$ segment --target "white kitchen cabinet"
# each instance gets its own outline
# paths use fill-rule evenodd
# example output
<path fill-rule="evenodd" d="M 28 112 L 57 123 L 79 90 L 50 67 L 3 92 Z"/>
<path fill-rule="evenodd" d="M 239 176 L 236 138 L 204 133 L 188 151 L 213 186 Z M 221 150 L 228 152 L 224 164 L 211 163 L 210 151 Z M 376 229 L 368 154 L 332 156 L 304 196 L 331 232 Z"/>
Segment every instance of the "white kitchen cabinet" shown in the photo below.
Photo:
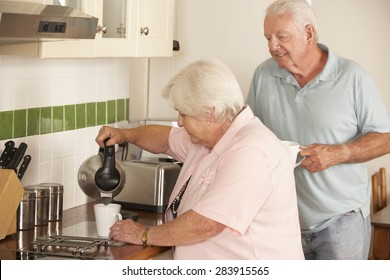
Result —
<path fill-rule="evenodd" d="M 96 0 L 97 10 L 96 16 L 99 18 L 99 26 L 106 32 L 99 32 L 95 41 L 95 57 L 157 57 L 172 56 L 174 17 L 174 0 Z"/>
<path fill-rule="evenodd" d="M 38 2 L 48 4 L 62 4 L 69 5 L 99 19 L 98 28 L 99 30 L 94 40 L 72 40 L 43 42 L 18 45 L 0 46 L 0 54 L 29 55 L 34 55 L 43 58 L 81 58 L 104 57 L 163 57 L 172 56 L 174 19 L 175 0 L 28 0 L 31 2 Z"/>
<path fill-rule="evenodd" d="M 134 30 L 134 20 L 137 20 L 137 1 L 131 0 L 95 0 L 96 7 L 95 16 L 99 18 L 98 28 L 100 29 L 96 36 L 94 44 L 94 57 L 129 57 L 136 56 L 136 34 Z"/>
<path fill-rule="evenodd" d="M 137 27 L 136 30 L 138 31 L 137 38 L 137 57 L 145 57 L 158 56 L 156 57 L 172 56 L 173 40 L 174 18 L 175 0 L 139 0 Z"/>
<path fill-rule="evenodd" d="M 130 120 L 133 121 L 147 120 L 172 121 L 177 121 L 177 113 L 161 95 L 161 91 L 168 81 L 176 72 L 174 58 L 135 58 L 130 60 L 130 110 Z"/>

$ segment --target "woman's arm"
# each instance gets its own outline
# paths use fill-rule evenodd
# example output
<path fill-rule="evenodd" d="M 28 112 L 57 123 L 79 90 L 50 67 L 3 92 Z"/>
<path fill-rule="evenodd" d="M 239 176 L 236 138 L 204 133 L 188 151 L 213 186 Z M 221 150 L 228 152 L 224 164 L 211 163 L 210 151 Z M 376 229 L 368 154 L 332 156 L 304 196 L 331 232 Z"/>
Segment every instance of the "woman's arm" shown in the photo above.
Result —
<path fill-rule="evenodd" d="M 152 125 L 145 125 L 147 126 L 136 127 L 138 128 L 125 129 L 115 128 L 107 126 L 103 126 L 100 130 L 98 136 L 96 137 L 96 141 L 99 146 L 103 147 L 105 139 L 109 138 L 106 144 L 109 146 L 116 144 L 120 144 L 126 142 L 133 144 L 143 149 L 153 153 L 167 153 L 169 149 L 168 139 L 171 128 L 170 126 Z"/>
<path fill-rule="evenodd" d="M 181 215 L 176 219 L 161 225 L 150 227 L 148 235 L 148 245 L 163 246 L 172 246 L 189 244 L 199 242 L 205 240 L 214 236 L 226 229 L 224 225 L 207 218 L 199 214 L 192 210 L 189 210 Z M 110 236 L 113 240 L 135 244 L 142 244 L 141 239 L 145 229 L 143 225 L 130 220 L 123 220 L 115 223 L 112 227 L 110 232 Z"/>

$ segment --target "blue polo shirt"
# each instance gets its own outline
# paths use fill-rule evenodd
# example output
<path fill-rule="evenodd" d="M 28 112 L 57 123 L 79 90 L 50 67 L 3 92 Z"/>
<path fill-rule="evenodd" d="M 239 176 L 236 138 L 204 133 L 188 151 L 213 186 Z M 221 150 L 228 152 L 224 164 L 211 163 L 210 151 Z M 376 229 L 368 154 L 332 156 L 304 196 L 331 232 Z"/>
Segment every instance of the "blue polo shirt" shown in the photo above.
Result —
<path fill-rule="evenodd" d="M 296 141 L 302 145 L 309 145 L 314 143 L 327 144 L 337 144 L 346 143 L 357 139 L 368 132 L 390 132 L 390 122 L 385 108 L 373 79 L 359 64 L 330 52 L 326 46 L 319 44 L 320 48 L 328 52 L 328 59 L 322 72 L 302 88 L 288 70 L 279 67 L 272 57 L 259 65 L 254 74 L 247 101 L 256 116 L 282 140 Z M 370 183 L 366 163 L 353 163 L 336 165 L 321 172 L 312 174 L 302 167 L 297 167 L 295 171 L 301 227 L 302 231 L 316 232 L 325 228 L 345 213 L 355 210 L 361 210 L 365 217 L 369 215 L 370 207 Z"/>

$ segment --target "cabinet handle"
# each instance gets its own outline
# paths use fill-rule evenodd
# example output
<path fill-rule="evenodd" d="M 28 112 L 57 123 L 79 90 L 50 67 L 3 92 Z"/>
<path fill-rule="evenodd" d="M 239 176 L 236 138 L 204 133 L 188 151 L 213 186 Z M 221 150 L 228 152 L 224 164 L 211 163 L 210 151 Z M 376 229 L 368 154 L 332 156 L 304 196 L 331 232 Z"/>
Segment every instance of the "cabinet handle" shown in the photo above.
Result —
<path fill-rule="evenodd" d="M 146 37 L 149 33 L 149 31 L 148 27 L 141 27 L 140 32 L 142 35 L 146 35 Z"/>
<path fill-rule="evenodd" d="M 106 25 L 102 26 L 99 25 L 97 28 L 97 33 L 103 32 L 101 33 L 105 34 L 107 31 L 107 26 Z"/>

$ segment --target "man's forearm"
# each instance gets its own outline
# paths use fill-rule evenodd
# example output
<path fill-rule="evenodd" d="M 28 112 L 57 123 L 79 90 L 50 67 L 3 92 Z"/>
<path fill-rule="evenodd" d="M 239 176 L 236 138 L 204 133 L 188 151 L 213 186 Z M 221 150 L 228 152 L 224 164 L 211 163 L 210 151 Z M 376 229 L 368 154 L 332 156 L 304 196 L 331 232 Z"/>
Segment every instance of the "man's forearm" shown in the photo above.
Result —
<path fill-rule="evenodd" d="M 368 133 L 361 137 L 356 141 L 345 144 L 345 146 L 347 149 L 347 155 L 345 163 L 352 163 L 365 162 L 376 158 L 384 155 L 390 153 L 390 133 L 381 133 L 371 132 L 373 133 Z"/>

